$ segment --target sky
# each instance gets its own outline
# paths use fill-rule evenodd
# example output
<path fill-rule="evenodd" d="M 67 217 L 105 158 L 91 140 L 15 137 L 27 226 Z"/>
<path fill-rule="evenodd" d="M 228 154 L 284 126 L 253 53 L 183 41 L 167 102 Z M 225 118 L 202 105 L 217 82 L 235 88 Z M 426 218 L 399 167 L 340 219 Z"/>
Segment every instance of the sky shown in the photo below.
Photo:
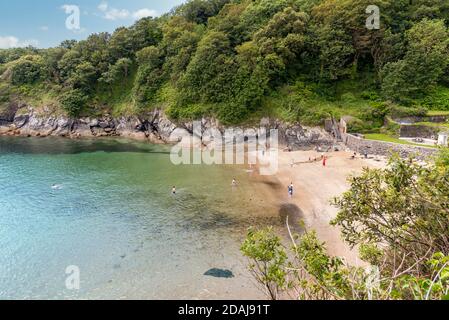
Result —
<path fill-rule="evenodd" d="M 112 32 L 118 27 L 131 25 L 140 18 L 147 16 L 158 16 L 167 12 L 174 7 L 186 1 L 183 0 L 61 0 L 16 0 L 12 1 L 0 1 L 0 49 L 32 45 L 39 48 L 46 48 L 59 45 L 63 40 L 72 39 L 80 40 L 87 38 L 88 34 L 99 32 Z M 76 13 L 73 6 L 79 7 L 79 25 L 77 24 Z"/>

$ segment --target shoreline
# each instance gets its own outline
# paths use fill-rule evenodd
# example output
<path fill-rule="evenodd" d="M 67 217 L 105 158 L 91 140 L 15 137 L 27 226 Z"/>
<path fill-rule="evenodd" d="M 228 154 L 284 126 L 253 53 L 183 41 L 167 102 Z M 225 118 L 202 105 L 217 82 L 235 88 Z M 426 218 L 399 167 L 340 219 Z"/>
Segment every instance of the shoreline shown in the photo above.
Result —
<path fill-rule="evenodd" d="M 320 240 L 326 243 L 330 254 L 343 257 L 349 262 L 356 265 L 360 264 L 357 251 L 348 247 L 340 237 L 340 232 L 337 227 L 332 227 L 329 223 L 336 215 L 338 210 L 330 204 L 331 200 L 348 190 L 349 186 L 346 180 L 352 175 L 360 174 L 363 168 L 381 168 L 386 166 L 387 161 L 385 157 L 378 156 L 373 159 L 363 159 L 359 157 L 351 161 L 352 151 L 327 152 L 328 162 L 324 168 L 321 161 L 309 162 L 309 158 L 320 158 L 322 153 L 313 150 L 288 152 L 279 147 L 279 171 L 273 176 L 260 176 L 259 167 L 247 168 L 249 182 L 252 186 L 252 192 L 263 195 L 269 205 L 266 212 L 261 212 L 258 216 L 263 217 L 275 215 L 283 222 L 282 230 L 286 231 L 285 221 L 288 215 L 291 228 L 299 234 L 304 229 L 297 224 L 302 220 L 307 231 L 315 230 Z M 77 138 L 49 136 L 39 138 L 56 138 L 76 140 L 97 140 L 104 139 L 119 140 L 146 143 L 154 143 L 150 141 L 144 141 L 124 136 L 81 137 Z M 293 197 L 289 198 L 287 191 L 287 187 L 292 181 L 296 190 Z M 27 136 L 13 136 L 0 134 L 0 136 L 6 136 L 27 139 Z M 176 143 L 161 143 L 167 147 Z"/>
<path fill-rule="evenodd" d="M 215 132 L 220 132 L 223 136 L 227 129 L 236 129 L 236 127 L 222 125 L 217 119 L 204 117 L 195 121 L 191 120 L 173 120 L 167 117 L 162 110 L 156 109 L 142 116 L 131 116 L 115 118 L 109 115 L 94 117 L 72 118 L 62 115 L 58 115 L 47 112 L 39 113 L 32 106 L 22 105 L 14 114 L 5 119 L 0 118 L 0 135 L 31 137 L 41 137 L 56 136 L 73 139 L 83 138 L 114 137 L 121 137 L 156 144 L 169 144 L 181 142 L 184 138 L 199 137 L 203 145 L 207 145 L 213 141 Z M 273 118 L 263 118 L 257 123 L 242 125 L 240 129 L 255 132 L 261 129 L 268 131 L 272 129 L 278 130 L 279 145 L 288 146 L 296 150 L 313 148 L 316 146 L 329 147 L 333 145 L 335 139 L 321 127 L 309 127 L 303 126 L 298 123 L 287 123 Z"/>
<path fill-rule="evenodd" d="M 359 175 L 364 168 L 382 168 L 386 166 L 388 160 L 384 157 L 377 157 L 369 159 L 358 158 L 351 160 L 353 152 L 345 151 L 332 152 L 326 153 L 328 160 L 324 168 L 321 161 L 308 162 L 309 158 L 321 158 L 321 153 L 314 151 L 305 151 L 283 152 L 279 150 L 279 171 L 274 177 L 264 178 L 262 183 L 270 188 L 271 192 L 265 193 L 278 208 L 280 216 L 283 220 L 285 229 L 285 217 L 289 215 L 290 227 L 298 233 L 303 229 L 297 225 L 299 221 L 303 221 L 305 230 L 309 231 L 316 230 L 319 240 L 326 243 L 329 254 L 344 258 L 348 263 L 358 266 L 367 265 L 358 258 L 358 248 L 351 249 L 342 239 L 339 228 L 330 225 L 330 221 L 336 217 L 338 209 L 332 206 L 330 202 L 335 197 L 339 196 L 349 189 L 348 178 L 352 175 Z M 288 197 L 287 187 L 293 182 L 295 192 L 292 198 Z M 292 167 L 292 159 L 295 163 Z"/>
<path fill-rule="evenodd" d="M 285 219 L 288 215 L 292 229 L 299 233 L 302 229 L 298 227 L 294 229 L 294 224 L 302 219 L 305 224 L 307 230 L 316 230 L 320 241 L 326 242 L 330 254 L 343 257 L 351 264 L 364 265 L 358 258 L 357 250 L 352 250 L 346 246 L 340 238 L 339 230 L 329 225 L 329 221 L 335 216 L 337 210 L 328 203 L 333 196 L 338 196 L 349 188 L 346 182 L 348 175 L 359 173 L 363 167 L 381 167 L 385 165 L 384 158 L 378 161 L 361 159 L 350 160 L 352 152 L 344 151 L 328 153 L 329 159 L 326 168 L 323 168 L 321 162 L 308 163 L 309 157 L 318 157 L 322 154 L 315 151 L 303 151 L 285 152 L 279 147 L 279 170 L 274 176 L 261 176 L 258 172 L 258 166 L 253 166 L 251 173 L 245 165 L 238 170 L 246 171 L 241 178 L 246 180 L 242 196 L 251 202 L 257 204 L 263 199 L 261 210 L 252 212 L 252 220 L 257 221 L 256 225 L 262 227 L 273 225 L 282 235 L 287 236 Z M 236 295 L 243 299 L 252 289 L 243 287 L 238 289 Z M 294 182 L 295 190 L 293 198 L 288 198 L 287 187 L 290 182 Z M 125 137 L 104 137 L 101 139 L 121 140 Z M 211 293 L 208 297 L 213 299 L 215 295 Z M 242 208 L 241 214 L 245 214 L 246 209 Z M 225 284 L 224 279 L 216 282 Z M 291 166 L 292 158 L 296 164 Z M 233 177 L 229 176 L 229 183 Z M 239 252 L 234 252 L 237 257 Z"/>

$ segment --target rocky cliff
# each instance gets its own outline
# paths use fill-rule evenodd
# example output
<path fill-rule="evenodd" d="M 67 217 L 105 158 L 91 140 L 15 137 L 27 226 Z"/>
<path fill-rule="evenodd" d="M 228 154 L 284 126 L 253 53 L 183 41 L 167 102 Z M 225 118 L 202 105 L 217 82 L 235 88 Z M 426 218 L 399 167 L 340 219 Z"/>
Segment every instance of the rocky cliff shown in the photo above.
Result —
<path fill-rule="evenodd" d="M 184 137 L 193 134 L 193 122 L 180 122 L 176 123 L 168 119 L 161 110 L 155 110 L 144 117 L 136 117 L 138 116 L 114 118 L 108 115 L 97 118 L 86 118 L 72 119 L 66 116 L 48 113 L 36 112 L 32 107 L 20 104 L 8 109 L 8 114 L 0 115 L 0 134 L 5 135 L 30 136 L 38 137 L 57 136 L 72 138 L 113 136 L 129 138 L 156 143 L 176 143 Z M 299 124 L 288 124 L 272 119 L 262 119 L 260 126 L 269 129 L 278 129 L 280 146 L 287 146 L 293 149 L 308 149 L 318 146 L 331 146 L 334 142 L 333 137 L 320 128 L 312 128 L 304 127 Z M 226 128 L 213 119 L 205 118 L 201 120 L 203 133 L 217 129 L 223 133 Z M 259 129 L 250 127 L 242 129 Z"/>

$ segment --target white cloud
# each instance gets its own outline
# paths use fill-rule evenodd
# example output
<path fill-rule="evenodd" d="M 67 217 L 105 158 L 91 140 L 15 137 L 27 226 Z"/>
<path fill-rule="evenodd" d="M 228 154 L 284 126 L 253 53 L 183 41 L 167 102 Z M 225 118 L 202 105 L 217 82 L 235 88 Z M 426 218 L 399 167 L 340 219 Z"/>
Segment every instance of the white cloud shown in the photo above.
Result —
<path fill-rule="evenodd" d="M 106 1 L 102 1 L 98 6 L 98 9 L 102 12 L 104 13 L 102 17 L 108 20 L 112 20 L 127 19 L 131 14 L 128 10 L 124 9 L 118 9 L 110 7 Z"/>
<path fill-rule="evenodd" d="M 15 37 L 9 36 L 7 37 L 0 37 L 0 49 L 5 49 L 17 47 L 19 42 L 19 39 Z"/>
<path fill-rule="evenodd" d="M 120 9 L 112 8 L 105 12 L 104 18 L 110 20 L 114 20 L 125 19 L 129 18 L 130 14 L 130 12 L 129 11 L 125 9 Z"/>
<path fill-rule="evenodd" d="M 158 11 L 147 8 L 143 8 L 136 11 L 132 12 L 126 9 L 119 9 L 111 7 L 109 5 L 105 0 L 99 4 L 97 8 L 102 12 L 102 18 L 109 20 L 121 20 L 128 19 L 133 18 L 131 19 L 137 20 L 141 19 L 145 17 L 154 17 L 158 16 Z"/>
<path fill-rule="evenodd" d="M 45 32 L 49 30 L 49 27 L 47 26 L 42 26 L 41 25 L 40 30 Z"/>
<path fill-rule="evenodd" d="M 108 8 L 108 3 L 106 2 L 102 2 L 98 7 L 99 10 L 103 12 L 106 12 Z"/>
<path fill-rule="evenodd" d="M 145 8 L 138 10 L 133 13 L 133 18 L 137 20 L 147 17 L 157 17 L 158 15 L 157 11 L 151 9 Z"/>
<path fill-rule="evenodd" d="M 0 35 L 0 49 L 8 49 L 12 48 L 23 47 L 32 46 L 37 47 L 39 43 L 37 40 L 32 39 L 30 40 L 20 41 L 17 37 L 11 36 L 1 37 Z"/>

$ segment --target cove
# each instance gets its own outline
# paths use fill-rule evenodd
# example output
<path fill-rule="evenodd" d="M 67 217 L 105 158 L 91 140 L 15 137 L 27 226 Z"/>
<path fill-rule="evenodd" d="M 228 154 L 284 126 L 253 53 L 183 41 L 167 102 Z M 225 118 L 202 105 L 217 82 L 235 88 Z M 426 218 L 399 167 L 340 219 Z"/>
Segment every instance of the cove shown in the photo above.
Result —
<path fill-rule="evenodd" d="M 189 299 L 264 298 L 254 286 L 246 269 L 246 262 L 239 250 L 248 227 L 278 223 L 276 214 L 268 220 L 257 216 L 270 209 L 264 198 L 256 193 L 245 168 L 235 166 L 173 166 L 169 160 L 169 147 L 121 140 L 104 139 L 92 140 L 75 140 L 52 138 L 30 138 L 0 137 L 0 299 Z M 65 287 L 67 266 L 79 267 L 80 290 L 70 290 Z M 204 275 L 209 270 L 229 270 L 234 277 L 223 278 Z M 236 193 L 230 186 L 233 176 L 240 181 L 239 189 Z M 170 192 L 173 185 L 177 186 L 176 197 Z"/>

